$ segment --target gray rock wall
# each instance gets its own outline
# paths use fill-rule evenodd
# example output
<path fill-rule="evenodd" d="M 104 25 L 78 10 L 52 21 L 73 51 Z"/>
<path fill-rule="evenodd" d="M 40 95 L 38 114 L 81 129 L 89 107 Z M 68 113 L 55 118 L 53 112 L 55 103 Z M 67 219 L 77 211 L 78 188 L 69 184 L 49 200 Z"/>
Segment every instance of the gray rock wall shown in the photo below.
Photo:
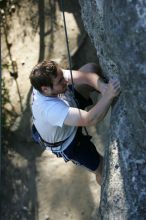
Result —
<path fill-rule="evenodd" d="M 108 77 L 118 77 L 121 82 L 122 92 L 119 98 L 115 102 L 113 106 L 111 115 L 110 138 L 108 147 L 105 150 L 105 160 L 100 209 L 101 219 L 118 220 L 124 220 L 128 219 L 138 220 L 142 220 L 146 219 L 146 0 L 124 0 L 120 1 L 114 0 L 79 0 L 81 7 L 83 21 L 86 29 L 96 49 L 103 72 Z"/>

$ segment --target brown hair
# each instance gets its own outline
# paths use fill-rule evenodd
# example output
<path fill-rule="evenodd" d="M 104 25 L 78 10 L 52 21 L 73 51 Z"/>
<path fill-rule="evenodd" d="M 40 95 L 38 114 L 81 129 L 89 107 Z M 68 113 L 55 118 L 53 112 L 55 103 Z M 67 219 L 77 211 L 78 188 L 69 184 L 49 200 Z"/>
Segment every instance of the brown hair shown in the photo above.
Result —
<path fill-rule="evenodd" d="M 41 87 L 43 86 L 47 86 L 53 88 L 53 79 L 56 78 L 57 74 L 57 68 L 58 64 L 56 62 L 52 61 L 46 61 L 46 60 L 36 65 L 31 72 L 30 76 L 29 78 L 32 85 L 35 89 L 41 92 L 42 92 Z"/>

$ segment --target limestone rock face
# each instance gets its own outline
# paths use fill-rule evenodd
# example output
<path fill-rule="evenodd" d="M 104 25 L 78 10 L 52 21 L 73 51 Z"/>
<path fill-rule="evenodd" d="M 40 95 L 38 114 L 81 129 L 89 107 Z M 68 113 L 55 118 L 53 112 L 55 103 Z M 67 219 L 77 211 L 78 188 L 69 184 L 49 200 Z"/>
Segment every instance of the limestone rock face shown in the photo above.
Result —
<path fill-rule="evenodd" d="M 79 0 L 81 7 L 83 21 L 86 29 L 96 49 L 103 72 L 108 78 L 115 77 L 119 77 L 121 84 L 122 92 L 119 98 L 114 102 L 111 115 L 110 132 L 110 137 L 109 144 L 105 150 L 105 161 L 103 181 L 101 197 L 101 202 L 100 209 L 101 219 L 118 220 L 132 219 L 133 220 L 142 220 L 146 219 L 146 0 L 125 0 L 121 1 L 113 0 Z"/>

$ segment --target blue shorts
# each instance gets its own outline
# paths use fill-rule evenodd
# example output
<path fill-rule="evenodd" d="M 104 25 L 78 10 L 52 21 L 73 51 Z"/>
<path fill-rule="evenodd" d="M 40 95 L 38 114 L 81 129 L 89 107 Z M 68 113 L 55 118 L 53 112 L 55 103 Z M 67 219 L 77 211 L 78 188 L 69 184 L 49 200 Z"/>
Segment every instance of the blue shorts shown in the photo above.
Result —
<path fill-rule="evenodd" d="M 71 161 L 77 165 L 79 165 L 83 166 L 92 171 L 94 171 L 98 168 L 100 160 L 100 156 L 96 149 L 96 148 L 92 142 L 90 141 L 91 137 L 92 136 L 87 135 L 83 135 L 81 129 L 83 128 L 78 128 L 77 132 L 74 139 L 73 140 L 69 146 L 62 152 L 58 152 L 58 153 L 51 151 L 58 157 L 63 157 L 65 161 L 66 162 Z M 78 103 L 78 107 L 81 109 L 83 109 L 88 106 L 92 104 L 92 100 L 90 98 L 88 101 L 81 96 L 76 90 L 75 92 L 75 98 L 77 99 Z"/>
<path fill-rule="evenodd" d="M 76 135 L 74 139 L 68 147 L 62 152 L 58 152 L 58 153 L 51 151 L 58 157 L 63 157 L 65 161 L 66 162 L 71 161 L 75 164 L 78 165 L 83 166 L 92 171 L 94 171 L 98 168 L 100 160 L 100 156 L 95 147 L 93 143 L 90 141 L 91 137 L 92 136 L 84 135 L 78 130 Z"/>

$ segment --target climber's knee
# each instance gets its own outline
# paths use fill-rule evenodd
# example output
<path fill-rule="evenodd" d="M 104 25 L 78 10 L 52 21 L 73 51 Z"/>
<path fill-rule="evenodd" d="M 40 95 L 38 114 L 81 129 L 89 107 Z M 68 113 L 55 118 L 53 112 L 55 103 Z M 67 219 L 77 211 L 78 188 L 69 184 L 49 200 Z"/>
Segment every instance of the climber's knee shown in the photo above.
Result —
<path fill-rule="evenodd" d="M 100 64 L 92 63 L 88 63 L 86 64 L 79 69 L 79 71 L 86 72 L 84 73 L 93 72 L 98 74 L 100 71 L 101 73 L 101 69 L 99 65 Z"/>

